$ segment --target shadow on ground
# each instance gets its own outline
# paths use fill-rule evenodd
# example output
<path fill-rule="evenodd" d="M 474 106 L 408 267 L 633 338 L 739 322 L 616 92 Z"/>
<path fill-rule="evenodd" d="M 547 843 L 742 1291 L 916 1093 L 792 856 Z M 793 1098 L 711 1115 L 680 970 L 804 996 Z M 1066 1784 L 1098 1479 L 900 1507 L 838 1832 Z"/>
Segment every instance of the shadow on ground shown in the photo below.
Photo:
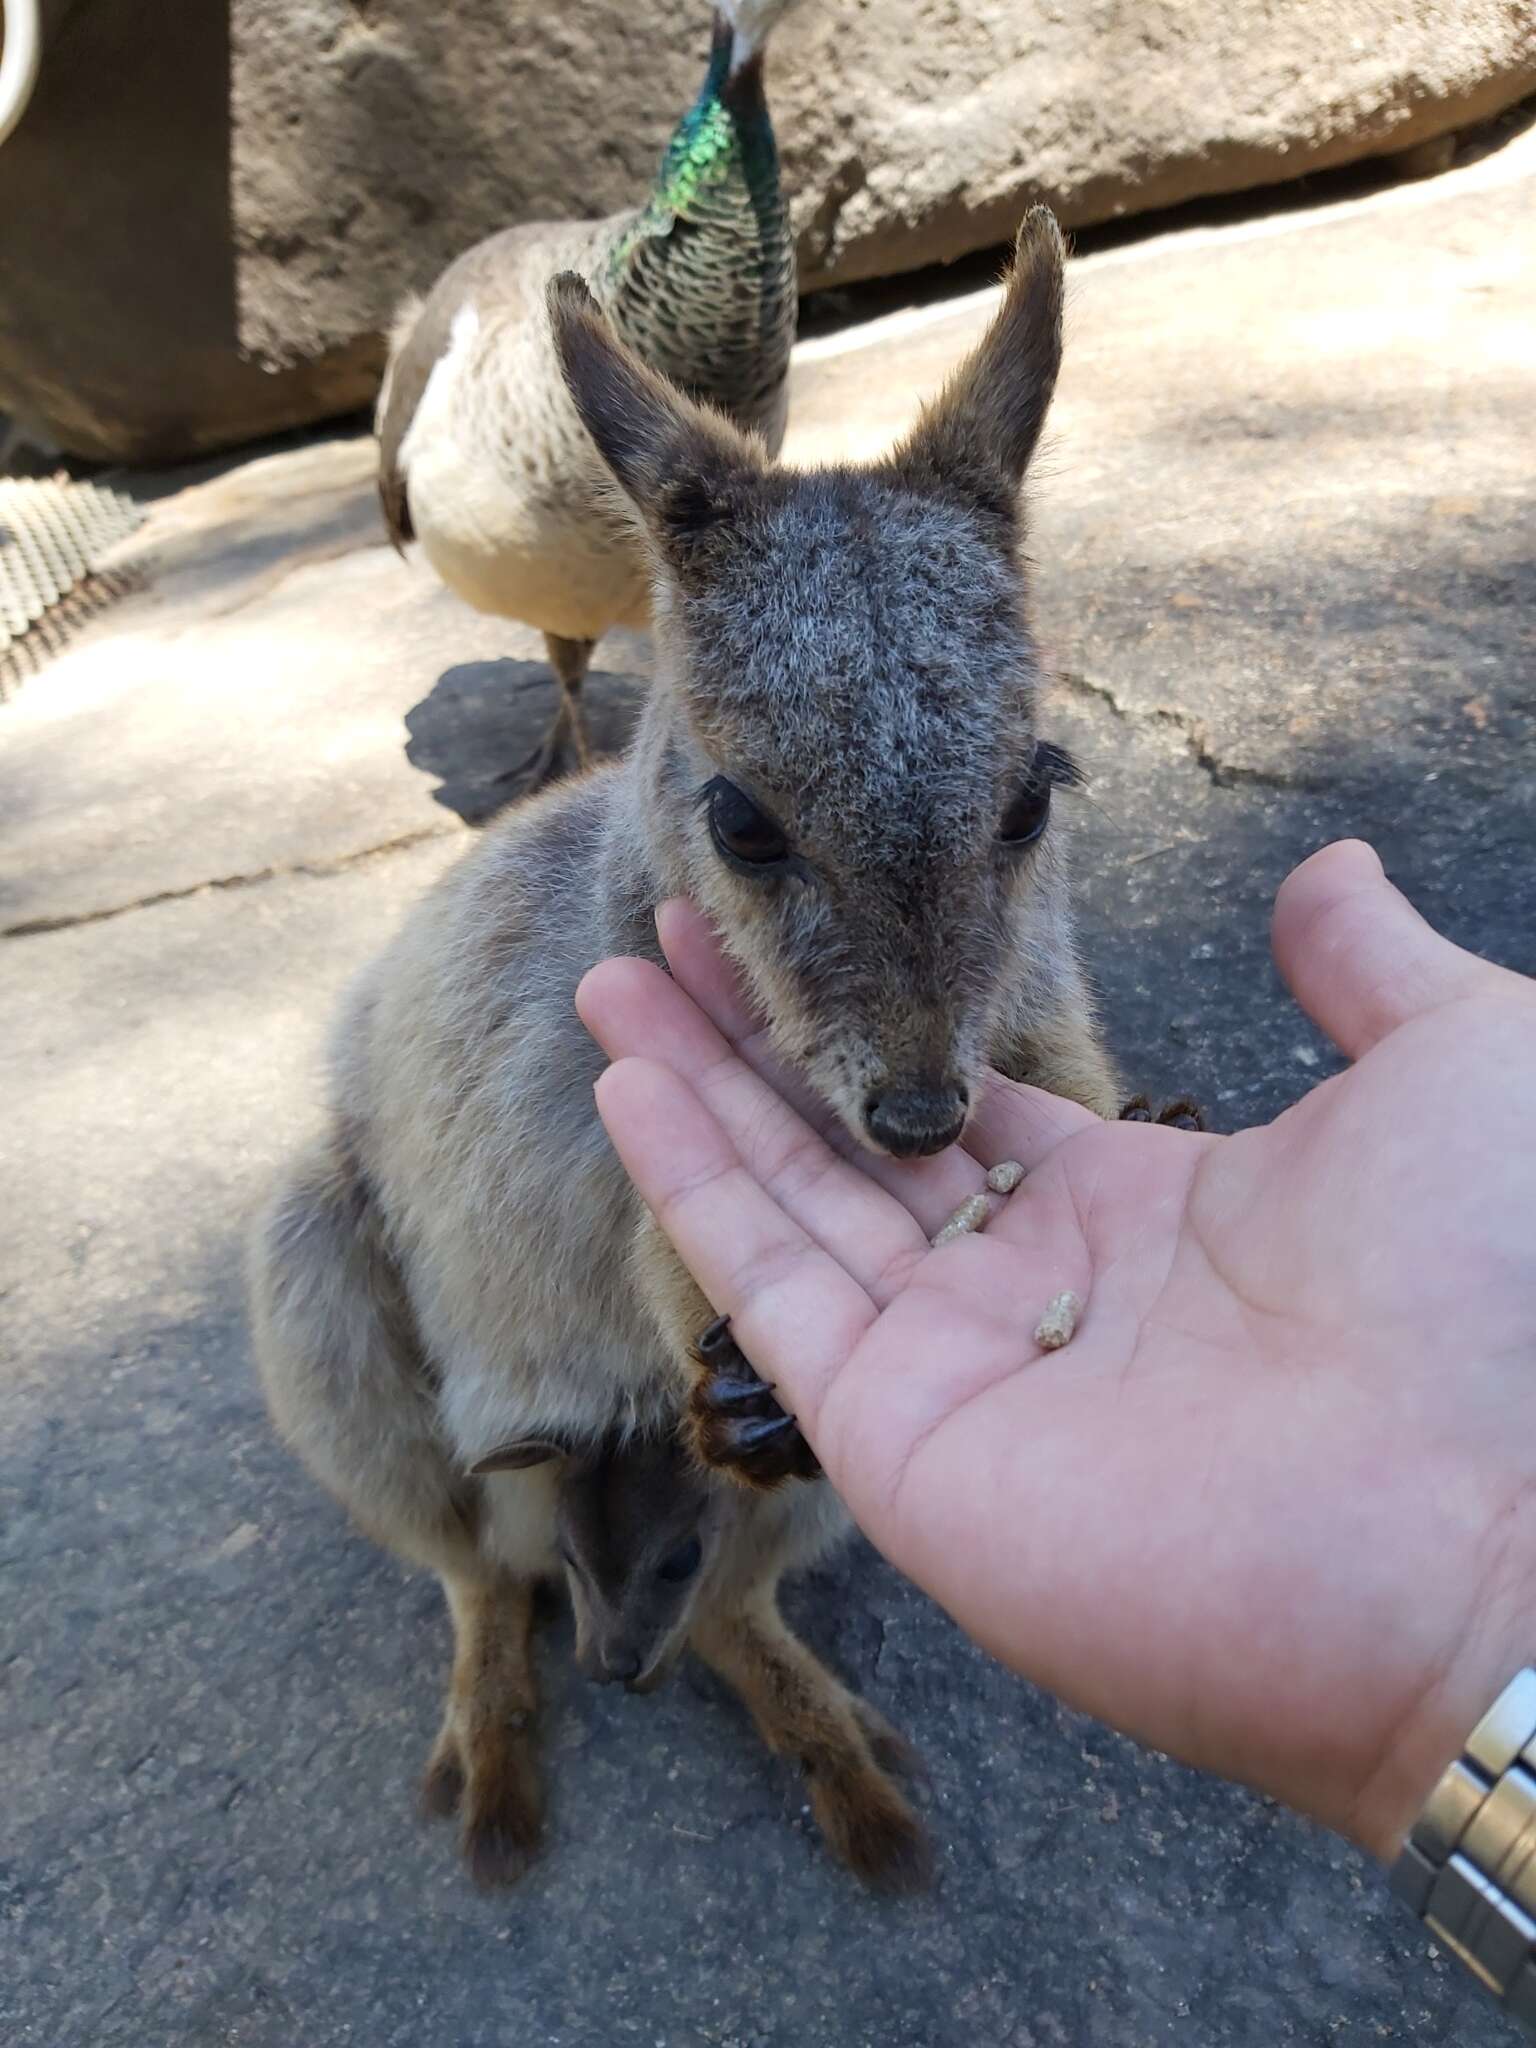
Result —
<path fill-rule="evenodd" d="M 559 695 L 548 666 L 540 661 L 502 659 L 458 664 L 442 673 L 431 692 L 406 713 L 406 759 L 422 772 L 440 778 L 431 797 L 472 826 L 482 824 L 526 791 L 525 765 L 556 711 Z M 582 690 L 589 739 L 598 754 L 617 753 L 629 742 L 646 685 L 641 677 L 593 669 Z"/>

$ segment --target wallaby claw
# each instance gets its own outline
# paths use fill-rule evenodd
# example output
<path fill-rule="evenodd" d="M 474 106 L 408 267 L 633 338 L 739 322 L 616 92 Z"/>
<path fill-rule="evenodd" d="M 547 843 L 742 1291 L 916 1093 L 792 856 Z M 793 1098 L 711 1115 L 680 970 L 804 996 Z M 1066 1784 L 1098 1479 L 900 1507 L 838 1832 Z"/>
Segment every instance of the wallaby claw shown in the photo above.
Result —
<path fill-rule="evenodd" d="M 1126 1103 L 1119 1113 L 1119 1120 L 1153 1123 L 1168 1127 L 1203 1133 L 1207 1128 L 1204 1111 L 1190 1098 L 1178 1098 L 1154 1113 L 1148 1097 L 1139 1094 Z"/>
<path fill-rule="evenodd" d="M 820 1465 L 792 1417 L 785 1412 L 730 1333 L 729 1318 L 719 1318 L 704 1331 L 694 1345 L 696 1361 L 703 1369 L 693 1388 L 689 1405 L 690 1432 L 701 1463 L 727 1471 L 744 1484 L 766 1490 L 791 1477 L 809 1479 L 820 1475 Z"/>

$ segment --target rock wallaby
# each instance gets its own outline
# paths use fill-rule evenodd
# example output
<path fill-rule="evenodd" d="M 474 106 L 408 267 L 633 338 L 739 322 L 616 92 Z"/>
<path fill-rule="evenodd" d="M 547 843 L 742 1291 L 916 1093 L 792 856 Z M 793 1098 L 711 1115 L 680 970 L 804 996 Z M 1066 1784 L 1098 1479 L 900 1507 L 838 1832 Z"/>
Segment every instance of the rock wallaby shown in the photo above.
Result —
<path fill-rule="evenodd" d="M 572 997 L 584 970 L 614 952 L 657 956 L 655 906 L 684 893 L 708 911 L 771 1025 L 779 1052 L 834 1108 L 854 1142 L 900 1157 L 934 1153 L 958 1137 L 988 1061 L 1113 1116 L 1119 1099 L 1073 946 L 1066 821 L 1052 807 L 1071 765 L 1035 728 L 1039 667 L 1028 620 L 1020 490 L 1056 381 L 1061 339 L 1062 245 L 1053 218 L 1029 214 L 995 322 L 903 443 L 880 463 L 804 471 L 774 465 L 761 443 L 677 392 L 620 342 L 577 277 L 550 286 L 551 333 L 573 401 L 615 483 L 604 514 L 640 537 L 652 581 L 657 678 L 629 753 L 505 812 L 350 991 L 335 1032 L 325 1126 L 283 1174 L 255 1230 L 251 1279 L 259 1367 L 277 1425 L 310 1470 L 379 1542 L 442 1576 L 457 1638 L 447 1717 L 428 1773 L 429 1802 L 460 1805 L 469 1862 L 482 1879 L 513 1878 L 536 1848 L 540 1816 L 528 1636 L 533 1582 L 555 1574 L 574 1489 L 602 1487 L 601 1446 L 622 1447 L 612 1486 L 651 1488 L 639 1521 L 603 1506 L 623 1579 L 649 1575 L 650 1621 L 598 1629 L 587 1576 L 573 1566 L 586 1655 L 610 1674 L 645 1683 L 685 1641 L 742 1693 L 770 1745 L 805 1763 L 816 1816 L 835 1851 L 868 1881 L 898 1886 L 922 1879 L 926 1841 L 891 1772 L 898 1740 L 789 1633 L 775 1606 L 779 1577 L 821 1554 L 844 1530 L 842 1511 L 815 1469 L 769 1395 L 741 1400 L 749 1370 L 634 1195 L 597 1122 L 591 1093 L 602 1059 L 577 1022 Z M 691 1465 L 671 1442 L 680 1414 Z"/>

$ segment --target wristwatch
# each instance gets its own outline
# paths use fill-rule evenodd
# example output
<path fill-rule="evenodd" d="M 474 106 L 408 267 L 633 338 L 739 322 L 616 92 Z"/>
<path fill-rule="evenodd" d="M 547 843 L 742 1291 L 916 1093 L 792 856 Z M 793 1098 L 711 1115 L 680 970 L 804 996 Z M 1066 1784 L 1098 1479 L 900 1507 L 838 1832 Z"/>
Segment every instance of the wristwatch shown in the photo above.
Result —
<path fill-rule="evenodd" d="M 1536 1669 L 1526 1668 L 1517 1674 L 1469 1736 L 1459 1759 L 1444 1773 L 1412 1827 L 1391 1874 L 1392 1889 L 1528 2031 L 1536 2037 Z"/>

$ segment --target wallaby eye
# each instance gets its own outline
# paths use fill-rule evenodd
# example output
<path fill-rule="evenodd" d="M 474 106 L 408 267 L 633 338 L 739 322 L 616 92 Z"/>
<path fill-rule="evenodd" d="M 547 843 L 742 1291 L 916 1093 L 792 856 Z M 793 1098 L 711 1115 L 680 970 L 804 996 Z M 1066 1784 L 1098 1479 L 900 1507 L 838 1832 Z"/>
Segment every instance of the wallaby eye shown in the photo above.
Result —
<path fill-rule="evenodd" d="M 1027 846 L 1039 839 L 1048 821 L 1051 806 L 1052 776 L 1037 750 L 1036 758 L 1009 802 L 999 828 L 999 839 L 1004 846 L 1015 849 Z"/>
<path fill-rule="evenodd" d="M 708 786 L 709 824 L 716 847 L 727 859 L 754 867 L 769 867 L 786 860 L 789 849 L 785 835 L 776 823 L 733 784 L 719 777 Z"/>
<path fill-rule="evenodd" d="M 672 1552 L 657 1568 L 657 1577 L 668 1583 L 683 1583 L 692 1577 L 698 1569 L 702 1560 L 702 1542 L 696 1534 Z"/>

